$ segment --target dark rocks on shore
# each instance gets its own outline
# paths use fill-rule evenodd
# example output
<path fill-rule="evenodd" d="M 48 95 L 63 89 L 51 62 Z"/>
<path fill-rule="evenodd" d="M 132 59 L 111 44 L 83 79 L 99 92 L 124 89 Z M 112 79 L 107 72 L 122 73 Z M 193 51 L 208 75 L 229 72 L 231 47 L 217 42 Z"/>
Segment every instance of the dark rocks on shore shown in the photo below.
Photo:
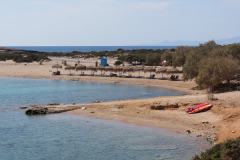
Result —
<path fill-rule="evenodd" d="M 202 124 L 208 124 L 210 122 L 206 121 L 202 121 Z"/>
<path fill-rule="evenodd" d="M 191 132 L 190 130 L 186 130 L 186 131 L 189 135 Z"/>
<path fill-rule="evenodd" d="M 181 107 L 177 104 L 179 103 L 171 104 L 167 104 L 169 103 L 165 104 L 167 105 L 155 104 L 150 107 L 152 111 L 153 110 L 162 110 L 171 109 L 175 109 Z"/>
<path fill-rule="evenodd" d="M 38 109 L 30 109 L 25 112 L 27 115 L 31 115 L 42 114 L 46 114 L 48 109 L 49 108 L 40 108 Z"/>
<path fill-rule="evenodd" d="M 90 102 L 93 103 L 100 103 L 100 101 L 93 101 L 95 102 Z"/>
<path fill-rule="evenodd" d="M 25 109 L 29 107 L 27 107 L 20 107 L 20 109 Z"/>
<path fill-rule="evenodd" d="M 58 103 L 53 103 L 51 104 L 47 104 L 50 105 L 61 105 Z"/>

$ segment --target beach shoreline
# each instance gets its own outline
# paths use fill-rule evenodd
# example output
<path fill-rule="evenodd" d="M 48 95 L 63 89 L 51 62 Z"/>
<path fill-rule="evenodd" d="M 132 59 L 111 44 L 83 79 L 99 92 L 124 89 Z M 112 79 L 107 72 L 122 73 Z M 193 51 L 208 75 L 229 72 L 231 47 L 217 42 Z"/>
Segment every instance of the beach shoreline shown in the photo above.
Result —
<path fill-rule="evenodd" d="M 143 85 L 155 87 L 159 87 L 182 92 L 183 93 L 187 93 L 187 95 L 174 97 L 159 97 L 143 99 L 132 99 L 108 102 L 85 104 L 78 104 L 74 105 L 75 109 L 67 112 L 73 114 L 119 121 L 141 125 L 165 128 L 183 132 L 190 131 L 198 136 L 203 136 L 207 139 L 212 142 L 216 141 L 216 136 L 218 132 L 232 124 L 234 122 L 238 120 L 238 116 L 232 118 L 233 113 L 232 113 L 231 108 L 239 104 L 238 99 L 240 99 L 239 93 L 232 92 L 217 94 L 214 96 L 219 100 L 211 102 L 215 106 L 209 111 L 191 115 L 185 113 L 186 109 L 200 103 L 208 102 L 206 92 L 203 90 L 193 90 L 193 88 L 197 86 L 194 81 L 185 82 L 179 81 L 158 80 L 154 79 L 146 79 L 107 77 L 77 76 L 68 76 L 64 75 L 58 76 L 52 76 L 53 69 L 50 67 L 54 64 L 59 63 L 54 61 L 45 63 L 42 66 L 35 62 L 33 63 L 15 63 L 11 61 L 4 62 L 0 62 L 1 69 L 0 70 L 0 77 L 17 78 L 49 79 L 60 80 L 81 81 L 103 83 L 116 83 L 138 85 Z M 178 108 L 173 108 L 161 110 L 151 110 L 151 105 L 170 105 L 178 103 Z M 217 142 L 220 142 L 230 136 L 224 136 Z M 69 72 L 67 71 L 61 70 L 62 75 Z M 66 109 L 72 105 L 66 105 L 62 107 Z M 143 73 L 144 76 L 148 76 L 149 73 Z M 226 96 L 231 103 L 226 102 Z M 81 107 L 86 107 L 86 110 L 82 110 Z M 227 134 L 225 133 L 221 135 Z"/>

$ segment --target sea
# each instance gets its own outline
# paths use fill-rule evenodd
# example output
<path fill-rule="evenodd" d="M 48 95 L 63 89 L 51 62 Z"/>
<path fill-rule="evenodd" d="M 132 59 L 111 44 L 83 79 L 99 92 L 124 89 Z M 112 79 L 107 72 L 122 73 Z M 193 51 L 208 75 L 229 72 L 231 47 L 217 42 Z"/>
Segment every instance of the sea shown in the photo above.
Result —
<path fill-rule="evenodd" d="M 63 53 L 76 51 L 83 52 L 88 52 L 95 51 L 97 52 L 102 51 L 115 51 L 120 48 L 125 50 L 150 49 L 156 50 L 159 49 L 175 49 L 178 47 L 176 46 L 2 46 L 8 48 L 13 48 L 23 50 L 29 50 L 43 52 L 61 52 Z"/>
<path fill-rule="evenodd" d="M 0 149 L 0 159 L 3 160 L 65 160 L 69 159 L 86 160 L 126 160 L 130 159 L 137 160 L 186 160 L 210 147 L 209 143 L 201 138 L 197 138 L 196 135 L 179 132 L 161 128 L 144 126 L 109 120 L 69 114 L 65 113 L 36 116 L 29 116 L 25 114 L 25 110 L 18 108 L 30 105 L 43 105 L 51 103 L 76 104 L 83 103 L 89 103 L 98 100 L 102 102 L 107 101 L 140 98 L 145 98 L 165 96 L 178 96 L 183 94 L 181 92 L 170 90 L 145 86 L 121 84 L 112 84 L 72 81 L 60 80 L 34 79 L 8 78 L 0 78 Z"/>

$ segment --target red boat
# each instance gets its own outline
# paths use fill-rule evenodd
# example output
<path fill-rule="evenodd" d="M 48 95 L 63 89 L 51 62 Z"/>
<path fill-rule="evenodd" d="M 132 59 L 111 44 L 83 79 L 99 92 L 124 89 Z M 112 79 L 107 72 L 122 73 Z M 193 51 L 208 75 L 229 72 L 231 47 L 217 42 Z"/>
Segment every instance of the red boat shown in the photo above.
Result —
<path fill-rule="evenodd" d="M 196 113 L 204 110 L 210 109 L 213 105 L 212 104 L 209 104 L 205 105 L 196 109 L 194 109 L 193 111 L 187 112 L 190 114 Z"/>
<path fill-rule="evenodd" d="M 193 110 L 201 107 L 209 104 L 210 103 L 204 103 L 197 105 L 191 108 L 190 107 L 187 111 L 186 109 L 186 112 L 194 111 Z"/>

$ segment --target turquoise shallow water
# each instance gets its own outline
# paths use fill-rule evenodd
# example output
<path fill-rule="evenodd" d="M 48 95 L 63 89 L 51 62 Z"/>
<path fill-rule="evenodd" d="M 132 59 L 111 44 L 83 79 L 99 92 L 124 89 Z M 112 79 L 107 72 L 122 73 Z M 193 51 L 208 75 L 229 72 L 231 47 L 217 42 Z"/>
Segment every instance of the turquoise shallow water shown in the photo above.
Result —
<path fill-rule="evenodd" d="M 69 114 L 60 114 L 41 116 L 26 116 L 23 111 L 17 107 L 33 104 L 64 103 L 88 103 L 96 100 L 105 101 L 130 98 L 142 98 L 160 96 L 165 94 L 172 95 L 178 95 L 181 93 L 156 89 L 150 87 L 126 85 L 114 84 L 109 84 L 47 80 L 0 78 L 0 133 L 0 159 L 38 159 L 107 159 L 185 159 L 190 159 L 195 154 L 208 147 L 207 142 L 199 138 L 192 137 L 186 134 L 159 128 L 141 126 L 119 122 L 73 115 Z"/>
<path fill-rule="evenodd" d="M 16 109 L 16 106 L 24 106 L 28 105 L 37 104 L 62 103 L 67 104 L 74 103 L 78 104 L 83 103 L 90 103 L 97 100 L 101 101 L 107 101 L 127 99 L 140 98 L 146 98 L 162 96 L 177 96 L 182 94 L 176 91 L 174 92 L 169 90 L 150 87 L 134 85 L 114 84 L 96 83 L 86 82 L 72 81 L 56 80 L 36 79 L 4 78 L 0 78 L 0 93 L 1 105 L 0 110 L 6 108 L 8 109 L 12 107 Z"/>

